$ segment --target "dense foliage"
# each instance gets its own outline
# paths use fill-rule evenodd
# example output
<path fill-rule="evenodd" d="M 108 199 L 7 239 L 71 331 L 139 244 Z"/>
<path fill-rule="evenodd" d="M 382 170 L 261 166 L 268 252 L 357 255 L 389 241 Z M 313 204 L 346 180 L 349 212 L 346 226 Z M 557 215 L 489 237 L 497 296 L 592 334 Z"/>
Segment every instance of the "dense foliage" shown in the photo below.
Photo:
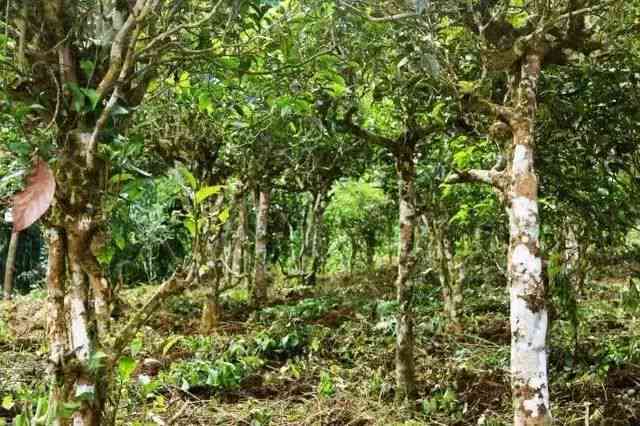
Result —
<path fill-rule="evenodd" d="M 640 423 L 640 339 L 637 333 L 640 309 L 640 2 L 615 0 L 275 1 L 44 0 L 33 2 L 0 1 L 0 249 L 5 301 L 0 304 L 0 425 L 213 424 L 513 424 L 517 426 L 557 424 L 634 425 Z M 40 219 L 26 230 L 12 220 L 17 214 Z M 56 188 L 52 200 L 40 188 Z M 46 172 L 34 179 L 36 165 Z"/>

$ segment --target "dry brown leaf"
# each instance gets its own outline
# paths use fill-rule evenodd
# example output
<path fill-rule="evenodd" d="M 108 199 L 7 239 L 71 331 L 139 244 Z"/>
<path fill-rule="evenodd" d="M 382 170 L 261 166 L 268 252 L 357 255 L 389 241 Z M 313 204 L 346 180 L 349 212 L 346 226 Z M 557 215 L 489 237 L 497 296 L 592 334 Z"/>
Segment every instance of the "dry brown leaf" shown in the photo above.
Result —
<path fill-rule="evenodd" d="M 53 173 L 45 161 L 38 159 L 35 167 L 28 179 L 26 188 L 24 190 L 13 197 L 12 215 L 13 217 L 13 232 L 19 232 L 29 227 L 47 211 L 53 201 L 55 190 L 55 179 Z"/>

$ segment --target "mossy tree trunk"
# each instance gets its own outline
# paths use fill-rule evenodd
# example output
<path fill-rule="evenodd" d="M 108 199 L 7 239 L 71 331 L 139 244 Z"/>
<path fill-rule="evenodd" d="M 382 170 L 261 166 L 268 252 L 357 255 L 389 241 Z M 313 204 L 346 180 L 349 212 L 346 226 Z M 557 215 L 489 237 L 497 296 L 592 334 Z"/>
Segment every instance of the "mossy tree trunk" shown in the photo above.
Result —
<path fill-rule="evenodd" d="M 412 272 L 415 260 L 413 255 L 415 216 L 415 168 L 413 156 L 413 145 L 399 149 L 396 155 L 399 201 L 399 236 L 398 259 L 398 274 L 396 284 L 396 299 L 398 306 L 398 310 L 396 322 L 396 396 L 399 401 L 415 397 L 415 380 L 413 351 L 414 343 L 413 293 Z"/>

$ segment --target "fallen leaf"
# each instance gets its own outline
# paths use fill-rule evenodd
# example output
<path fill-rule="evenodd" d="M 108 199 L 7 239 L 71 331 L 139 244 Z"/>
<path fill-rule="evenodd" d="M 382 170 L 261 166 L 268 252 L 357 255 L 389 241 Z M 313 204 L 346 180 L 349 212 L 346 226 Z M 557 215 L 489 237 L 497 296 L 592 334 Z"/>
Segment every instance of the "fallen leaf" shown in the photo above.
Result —
<path fill-rule="evenodd" d="M 53 201 L 55 190 L 55 179 L 53 173 L 46 162 L 39 159 L 32 173 L 28 178 L 26 187 L 24 190 L 13 197 L 12 216 L 13 214 L 13 232 L 19 232 L 29 227 L 43 215 L 48 209 Z"/>

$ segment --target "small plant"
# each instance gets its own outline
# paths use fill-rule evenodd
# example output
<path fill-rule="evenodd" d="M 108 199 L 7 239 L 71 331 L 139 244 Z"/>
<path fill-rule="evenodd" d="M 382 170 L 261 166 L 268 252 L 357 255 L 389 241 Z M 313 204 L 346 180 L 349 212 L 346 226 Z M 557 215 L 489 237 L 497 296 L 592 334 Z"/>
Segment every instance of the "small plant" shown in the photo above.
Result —
<path fill-rule="evenodd" d="M 423 412 L 427 415 L 445 414 L 450 416 L 456 414 L 459 410 L 459 402 L 456 394 L 454 390 L 448 387 L 445 391 L 438 392 L 430 398 L 424 400 L 422 404 Z"/>
<path fill-rule="evenodd" d="M 256 410 L 251 413 L 251 419 L 250 426 L 268 426 L 271 422 L 272 415 L 270 411 L 266 409 L 262 410 Z"/>
<path fill-rule="evenodd" d="M 377 370 L 372 372 L 371 376 L 368 381 L 368 391 L 369 395 L 376 397 L 381 397 L 385 390 L 385 382 L 383 373 L 382 368 L 379 367 Z"/>
<path fill-rule="evenodd" d="M 321 397 L 325 397 L 327 398 L 332 397 L 335 393 L 335 388 L 333 380 L 331 375 L 323 371 L 320 376 L 320 381 L 318 385 L 317 392 Z"/>

